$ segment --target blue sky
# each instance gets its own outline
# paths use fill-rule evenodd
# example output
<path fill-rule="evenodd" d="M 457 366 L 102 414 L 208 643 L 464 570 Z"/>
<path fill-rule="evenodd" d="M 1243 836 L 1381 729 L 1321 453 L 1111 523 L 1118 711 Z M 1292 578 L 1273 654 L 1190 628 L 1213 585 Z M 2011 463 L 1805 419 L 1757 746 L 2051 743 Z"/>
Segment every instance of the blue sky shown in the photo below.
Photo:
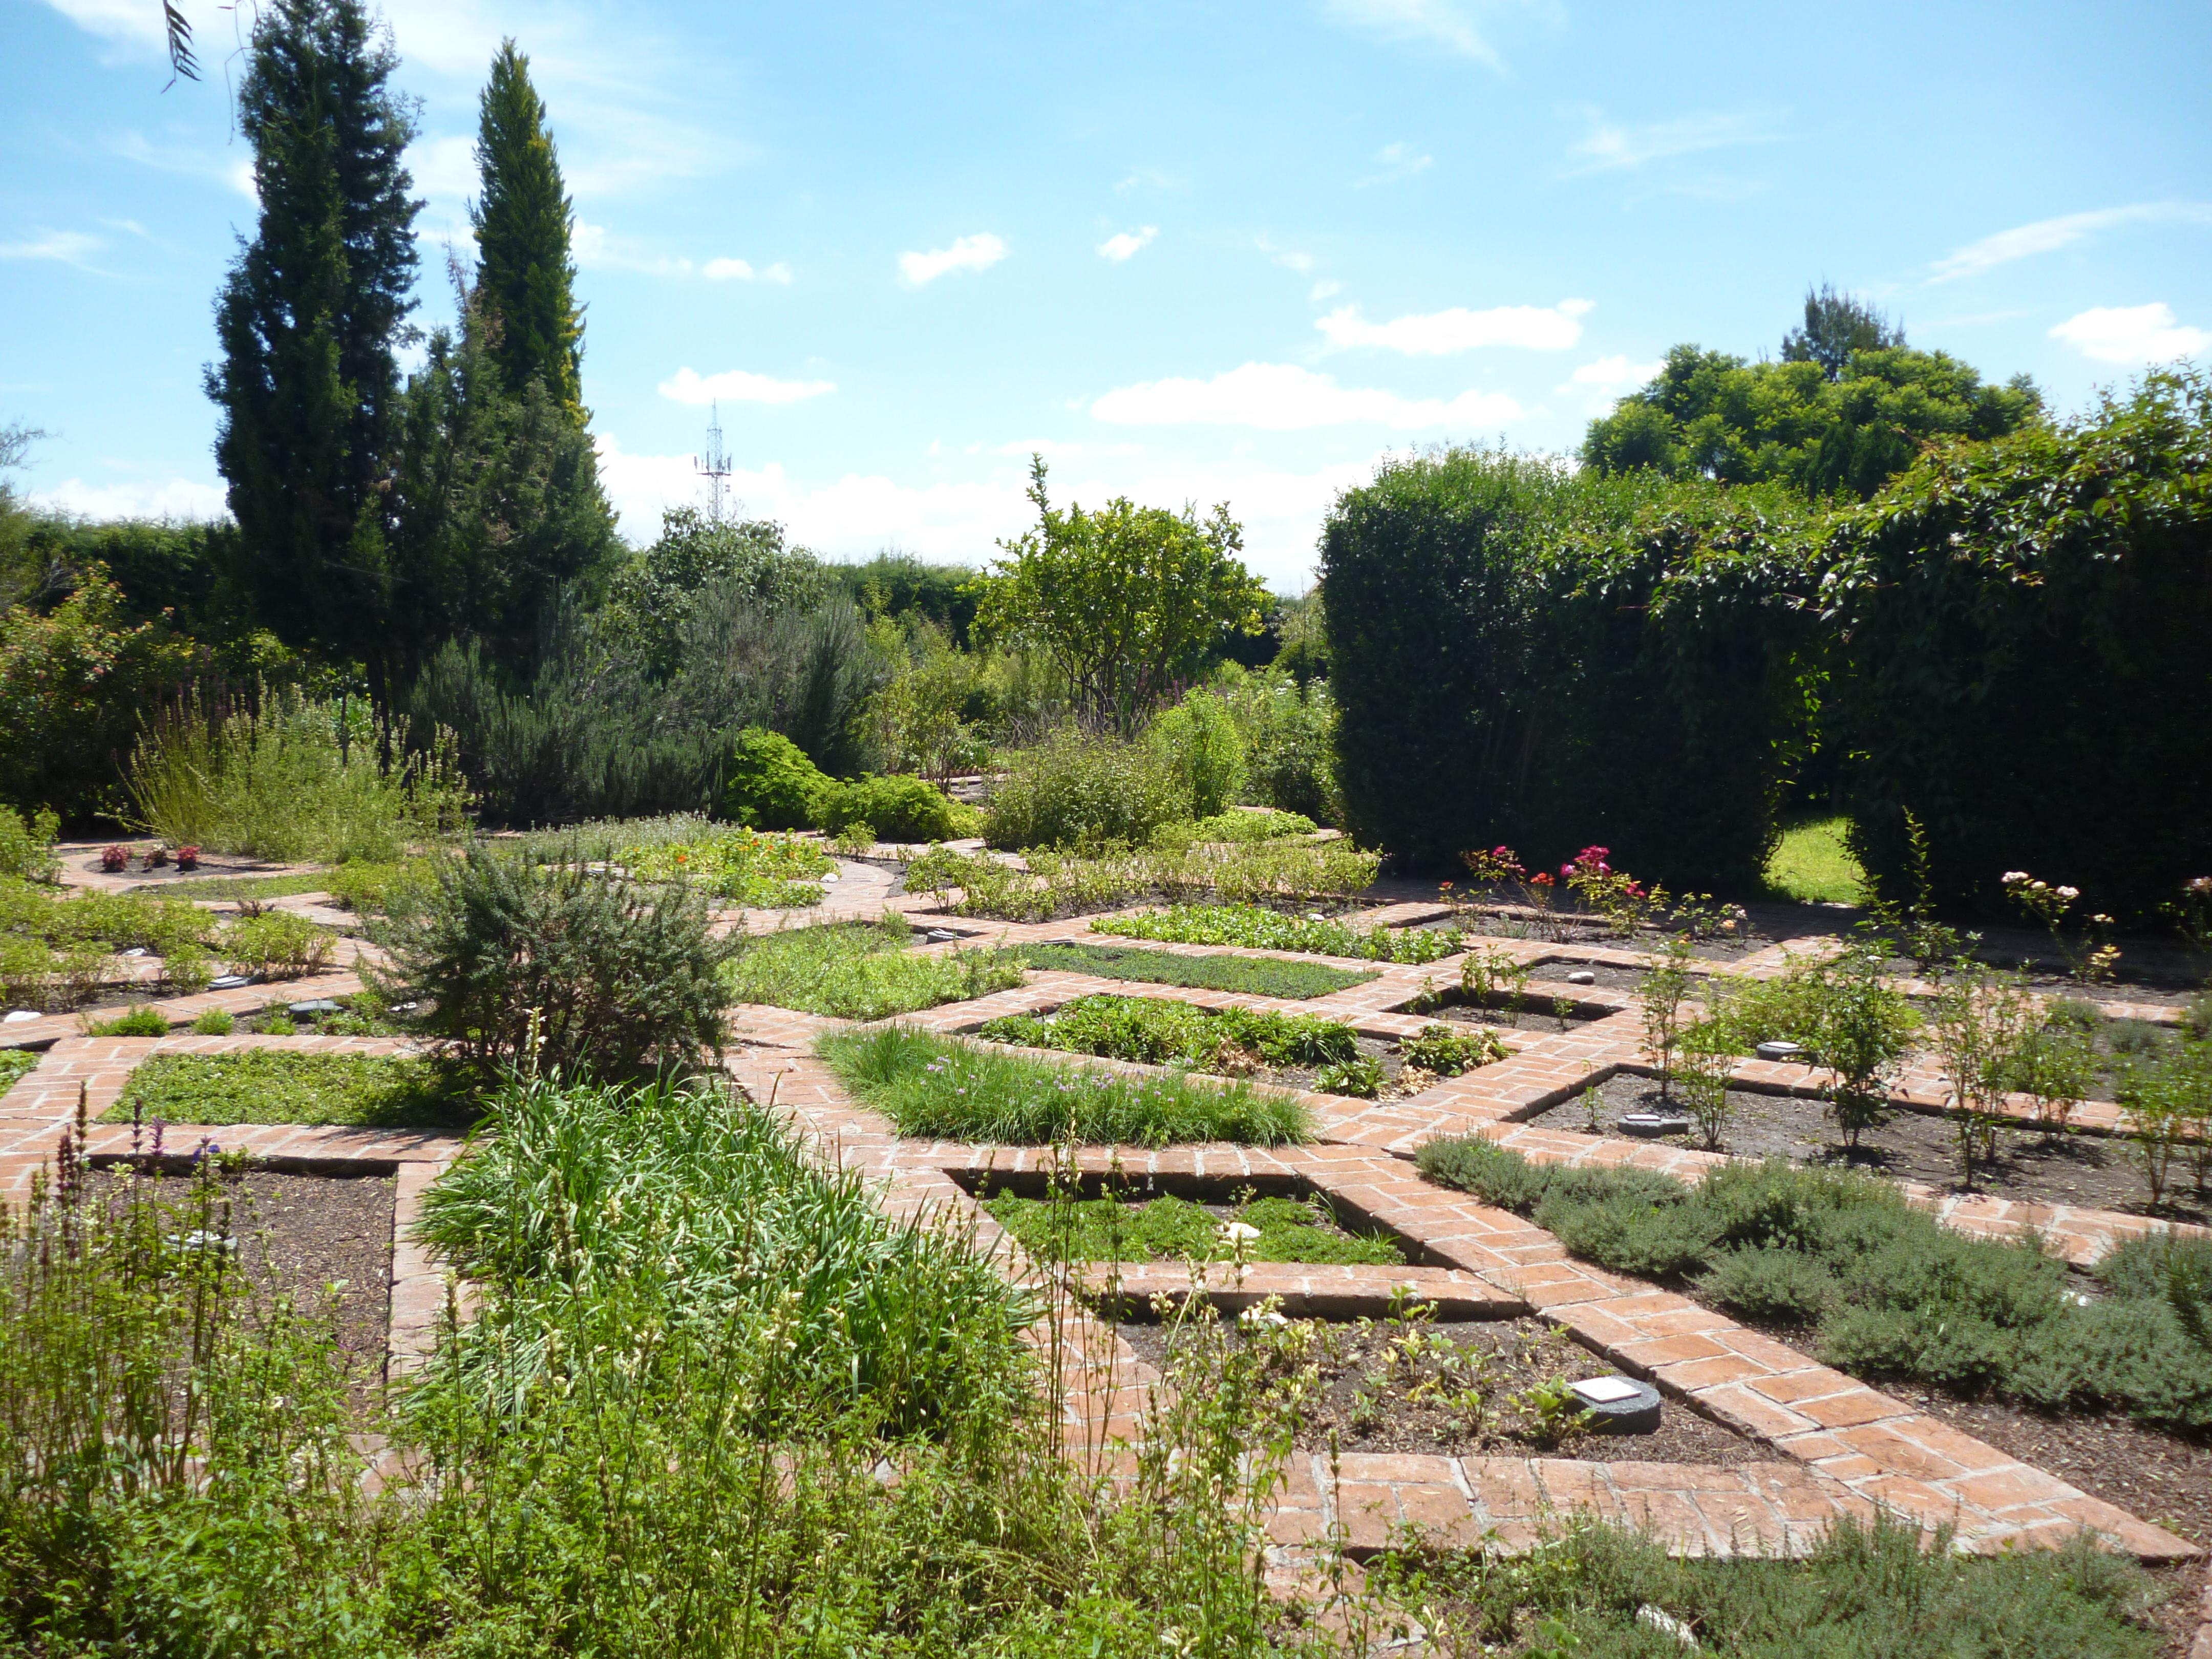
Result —
<path fill-rule="evenodd" d="M 1810 280 L 1858 289 L 1901 317 L 1914 343 L 1952 350 L 1996 378 L 2027 371 L 2067 410 L 2156 360 L 2212 357 L 2212 9 L 2199 4 L 1600 4 L 1592 0 L 1279 0 L 1276 4 L 684 5 L 664 0 L 391 0 L 403 88 L 422 100 L 422 322 L 450 318 L 446 249 L 465 255 L 477 88 L 502 33 L 531 53 L 575 200 L 587 324 L 584 388 L 626 534 L 648 538 L 662 507 L 700 498 L 691 461 L 717 397 L 738 499 L 835 557 L 890 547 L 974 562 L 1023 525 L 1025 456 L 1043 449 L 1061 499 L 1227 501 L 1246 527 L 1248 560 L 1279 588 L 1303 587 L 1328 503 L 1387 452 L 1461 441 L 1563 451 L 1674 343 L 1773 353 Z M 200 368 L 213 355 L 212 295 L 253 211 L 246 154 L 229 130 L 238 13 L 187 0 L 209 78 L 162 91 L 158 0 L 0 0 L 0 416 L 45 428 L 25 486 L 79 512 L 208 514 L 221 508 Z"/>

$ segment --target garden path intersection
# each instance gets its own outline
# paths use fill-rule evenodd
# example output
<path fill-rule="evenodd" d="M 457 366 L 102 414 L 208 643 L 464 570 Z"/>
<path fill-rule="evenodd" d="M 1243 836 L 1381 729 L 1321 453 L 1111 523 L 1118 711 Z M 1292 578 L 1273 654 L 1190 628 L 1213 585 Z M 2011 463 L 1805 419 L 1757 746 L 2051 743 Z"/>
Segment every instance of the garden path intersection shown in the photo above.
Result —
<path fill-rule="evenodd" d="M 1772 1449 L 1774 1461 L 1731 1467 L 1530 1457 L 1295 1454 L 1268 1522 L 1275 1577 L 1307 1581 L 1330 1539 L 1356 1557 L 1416 1534 L 1437 1544 L 1519 1550 L 1579 1513 L 1640 1526 L 1680 1553 L 1801 1554 L 1835 1516 L 1889 1512 L 1955 1531 L 1958 1547 L 1980 1552 L 2057 1543 L 2086 1528 L 2108 1547 L 2154 1563 L 2196 1558 L 2197 1547 L 1689 1298 L 1578 1262 L 1534 1224 L 1422 1178 L 1412 1155 L 1436 1137 L 1478 1134 L 1542 1164 L 1631 1164 L 1692 1177 L 1723 1155 L 1537 1127 L 1524 1121 L 1616 1072 L 1646 1071 L 1640 1008 L 1632 992 L 1547 981 L 1547 963 L 1642 968 L 1652 958 L 1634 950 L 1490 938 L 1483 948 L 1534 967 L 1525 995 L 1539 1009 L 1564 998 L 1578 1006 L 1563 1029 L 1499 1028 L 1505 1059 L 1380 1103 L 1304 1092 L 1315 1139 L 1299 1146 L 1079 1147 L 1080 1170 L 1174 1184 L 1257 1180 L 1323 1194 L 1339 1212 L 1398 1235 L 1412 1267 L 1217 1264 L 1201 1271 L 1215 1306 L 1231 1313 L 1272 1296 L 1291 1316 L 1382 1316 L 1395 1291 L 1437 1304 L 1440 1319 L 1540 1317 L 1621 1370 L 1650 1380 L 1672 1401 Z M 748 1095 L 787 1117 L 823 1156 L 878 1180 L 886 1212 L 953 1211 L 1014 1277 L 1037 1281 L 1059 1270 L 1028 1258 L 971 1196 L 977 1181 L 1041 1172 L 1052 1150 L 908 1139 L 854 1098 L 813 1049 L 842 1021 L 763 1006 L 735 1010 L 725 1067 Z M 82 1103 L 93 1120 L 121 1097 L 132 1069 L 154 1054 L 275 1048 L 362 1054 L 404 1051 L 398 1039 L 309 1036 L 91 1037 L 58 1019 L 5 1033 L 11 1046 L 46 1047 L 39 1065 L 0 1100 L 0 1194 L 19 1198 Z M 461 1149 L 448 1135 L 328 1127 L 170 1125 L 168 1149 L 188 1151 L 205 1135 L 284 1169 L 396 1174 L 390 1353 L 402 1369 L 428 1351 L 450 1293 L 437 1264 L 408 1237 L 422 1192 Z M 1003 1014 L 1043 1012 L 1094 993 L 1338 1017 L 1371 1038 L 1411 1037 L 1430 1021 L 1407 1008 L 1458 977 L 1457 956 L 1419 966 L 1349 962 L 1372 979 L 1304 1002 L 1038 970 L 1022 987 L 903 1017 L 900 1023 L 956 1038 Z M 1060 1348 L 1071 1360 L 1064 1413 L 1073 1443 L 1102 1475 L 1125 1472 L 1159 1376 L 1079 1298 L 1053 1297 Z M 1970 1234 L 2041 1236 L 2070 1262 L 2090 1264 L 2125 1239 L 2168 1224 L 2131 1215 L 1947 1194 L 1905 1186 L 1911 1200 Z M 726 925 L 745 930 L 878 917 L 886 904 L 964 935 L 919 951 L 1035 943 L 1082 935 L 1092 917 L 1023 925 L 939 917 L 936 897 L 888 897 L 879 866 L 848 863 L 835 900 L 811 912 L 733 914 Z M 1189 1295 L 1192 1269 L 1151 1262 L 1112 1274 L 1123 1298 Z M 1740 1088 L 1815 1094 L 1820 1078 L 1801 1066 L 1746 1060 L 1733 1073 Z M 1921 1070 L 1905 1076 L 1893 1104 L 1941 1112 L 1943 1080 Z M 103 1161 L 132 1152 L 131 1126 L 93 1122 L 86 1150 Z M 228 997 L 243 1013 L 269 997 L 258 988 L 177 1000 L 173 1025 Z M 1364 925 L 1409 925 L 1442 914 L 1433 902 L 1393 905 L 1362 916 Z M 1790 955 L 1778 946 L 1725 964 L 1729 973 L 1759 977 L 1782 972 Z M 1331 961 L 1293 953 L 1146 941 L 1153 951 Z M 2120 1126 L 2118 1108 L 2091 1102 L 2075 1114 L 2075 1128 L 2101 1133 Z M 1018 1049 L 1056 1062 L 1155 1075 L 1165 1068 Z M 350 961 L 303 994 L 351 988 Z M 2170 1009 L 2130 1008 L 2136 1018 L 2171 1018 Z M 1072 1273 L 1096 1291 L 1101 1271 Z"/>

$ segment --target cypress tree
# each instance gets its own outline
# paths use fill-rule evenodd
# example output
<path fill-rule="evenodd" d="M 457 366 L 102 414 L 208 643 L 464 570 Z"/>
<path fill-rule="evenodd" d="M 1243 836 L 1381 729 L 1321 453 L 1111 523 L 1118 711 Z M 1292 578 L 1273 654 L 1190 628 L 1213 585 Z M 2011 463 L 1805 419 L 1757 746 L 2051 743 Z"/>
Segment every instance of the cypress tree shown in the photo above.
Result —
<path fill-rule="evenodd" d="M 533 378 L 541 379 L 550 398 L 580 422 L 581 312 L 572 297 L 574 271 L 570 255 L 573 205 L 566 196 L 553 140 L 545 127 L 545 109 L 529 78 L 528 60 L 508 38 L 495 56 L 481 101 L 477 156 L 483 194 L 470 210 L 479 250 L 477 284 L 481 301 L 496 323 L 495 353 L 509 393 L 520 397 Z"/>
<path fill-rule="evenodd" d="M 206 389 L 220 408 L 216 452 L 240 531 L 240 576 L 259 617 L 289 643 L 366 665 L 380 698 L 392 659 L 389 637 L 388 504 L 402 394 L 394 350 L 404 341 L 416 261 L 411 228 L 418 210 L 401 156 L 415 130 L 410 109 L 388 85 L 397 56 L 358 0 L 273 0 L 258 21 L 237 105 L 240 126 L 253 148 L 261 219 L 221 289 L 216 310 L 222 360 L 207 370 Z"/>

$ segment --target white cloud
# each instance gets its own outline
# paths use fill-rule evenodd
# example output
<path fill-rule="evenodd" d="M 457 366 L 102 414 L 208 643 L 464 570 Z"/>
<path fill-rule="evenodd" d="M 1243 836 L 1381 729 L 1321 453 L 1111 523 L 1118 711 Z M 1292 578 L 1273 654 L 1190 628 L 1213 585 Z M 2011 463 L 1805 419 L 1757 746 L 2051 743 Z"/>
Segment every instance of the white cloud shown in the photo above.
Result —
<path fill-rule="evenodd" d="M 258 201 L 251 156 L 240 151 L 211 155 L 196 150 L 155 144 L 137 131 L 127 131 L 106 141 L 110 152 L 155 170 L 207 179 L 225 185 L 250 200 Z"/>
<path fill-rule="evenodd" d="M 952 271 L 984 270 L 1005 258 L 1009 252 L 1006 243 L 994 234 L 983 233 L 957 238 L 949 247 L 925 252 L 903 252 L 898 257 L 898 265 L 905 281 L 919 287 Z"/>
<path fill-rule="evenodd" d="M 1655 161 L 1689 154 L 1776 141 L 1780 136 L 1774 116 L 1757 112 L 1699 113 L 1666 122 L 1632 125 L 1607 120 L 1599 110 L 1584 111 L 1591 126 L 1588 134 L 1570 149 L 1579 163 L 1573 171 L 1585 173 L 1638 168 Z"/>
<path fill-rule="evenodd" d="M 1369 30 L 1385 39 L 1437 46 L 1496 69 L 1503 69 L 1502 59 L 1471 18 L 1467 7 L 1447 0 L 1325 0 L 1323 13 L 1338 22 Z"/>
<path fill-rule="evenodd" d="M 47 0 L 50 5 L 87 32 L 120 45 L 161 49 L 166 42 L 166 30 L 160 4 L 144 5 L 135 0 Z"/>
<path fill-rule="evenodd" d="M 1281 246 L 1264 234 L 1255 238 L 1255 246 L 1267 256 L 1273 264 L 1302 275 L 1310 274 L 1316 264 L 1313 256 L 1304 252 Z"/>
<path fill-rule="evenodd" d="M 1386 323 L 1371 323 L 1362 317 L 1357 306 L 1344 306 L 1318 319 L 1316 325 L 1336 347 L 1372 346 L 1396 350 L 1410 356 L 1447 355 L 1478 348 L 1503 345 L 1541 350 L 1569 349 L 1579 341 L 1583 329 L 1578 319 L 1592 308 L 1593 301 L 1569 298 L 1552 308 L 1509 305 L 1477 312 L 1457 307 L 1433 313 L 1405 315 Z"/>
<path fill-rule="evenodd" d="M 139 518 L 209 520 L 227 514 L 227 494 L 220 485 L 176 477 L 163 482 L 138 481 L 95 485 L 73 477 L 51 489 L 32 492 L 32 499 L 39 505 L 64 513 L 96 519 Z"/>
<path fill-rule="evenodd" d="M 1357 182 L 1363 186 L 1395 182 L 1414 176 L 1433 166 L 1434 157 L 1407 143 L 1399 142 L 1386 145 L 1377 151 L 1375 159 L 1381 166 L 1382 171 L 1362 179 Z"/>
<path fill-rule="evenodd" d="M 1334 297 L 1343 290 L 1344 285 L 1341 282 L 1333 279 L 1323 279 L 1314 283 L 1310 292 L 1310 301 L 1316 303 Z"/>
<path fill-rule="evenodd" d="M 1940 283 L 1978 275 L 2002 264 L 2066 247 L 2102 230 L 2129 223 L 2165 222 L 2212 223 L 2212 204 L 2166 202 L 2141 204 L 2059 216 L 2018 227 L 1977 240 L 1935 262 L 1931 281 Z"/>
<path fill-rule="evenodd" d="M 1117 233 L 1097 246 L 1096 251 L 1100 256 L 1115 263 L 1125 262 L 1150 244 L 1158 236 L 1158 227 L 1149 225 L 1134 233 Z"/>
<path fill-rule="evenodd" d="M 2168 304 L 2154 302 L 2131 307 L 2096 307 L 2083 311 L 2052 327 L 2048 333 L 2095 360 L 2120 363 L 2147 363 L 2197 356 L 2212 347 L 2212 331 L 2179 324 Z"/>
<path fill-rule="evenodd" d="M 741 258 L 719 258 L 708 261 L 702 269 L 702 275 L 710 280 L 762 281 L 787 285 L 793 280 L 790 266 L 780 261 L 763 268 L 757 268 Z"/>
<path fill-rule="evenodd" d="M 702 406 L 715 400 L 773 404 L 793 404 L 835 392 L 834 382 L 783 380 L 738 369 L 703 377 L 688 367 L 682 367 L 673 378 L 659 384 L 659 395 L 682 404 Z"/>
<path fill-rule="evenodd" d="M 1296 366 L 1250 362 L 1206 380 L 1172 378 L 1113 389 L 1091 404 L 1091 414 L 1102 421 L 1121 425 L 1225 425 L 1284 431 L 1349 424 L 1381 425 L 1401 430 L 1494 425 L 1520 418 L 1521 407 L 1507 396 L 1470 390 L 1451 399 L 1410 399 L 1387 390 L 1340 387 L 1331 377 Z"/>
<path fill-rule="evenodd" d="M 36 232 L 27 240 L 0 244 L 0 259 L 25 260 L 49 260 L 92 270 L 86 260 L 105 245 L 100 238 L 82 232 L 46 228 Z"/>
<path fill-rule="evenodd" d="M 1565 392 L 1582 386 L 1607 390 L 1636 386 L 1647 383 L 1665 367 L 1663 361 L 1632 364 L 1626 356 L 1616 355 L 1598 359 L 1577 368 L 1559 390 Z"/>

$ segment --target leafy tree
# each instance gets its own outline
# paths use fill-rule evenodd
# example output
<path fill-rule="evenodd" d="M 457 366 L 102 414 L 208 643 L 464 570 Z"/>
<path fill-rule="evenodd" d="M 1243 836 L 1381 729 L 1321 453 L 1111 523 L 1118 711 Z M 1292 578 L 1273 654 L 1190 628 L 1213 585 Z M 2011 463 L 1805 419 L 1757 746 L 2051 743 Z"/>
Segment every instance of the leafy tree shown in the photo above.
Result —
<path fill-rule="evenodd" d="M 1803 325 L 1785 334 L 1781 353 L 1784 362 L 1808 362 L 1819 364 L 1830 382 L 1838 381 L 1854 355 L 1861 351 L 1898 349 L 1906 344 L 1903 326 L 1892 324 L 1881 313 L 1852 295 L 1838 294 L 1832 285 L 1824 283 L 1819 290 L 1808 289 Z"/>
<path fill-rule="evenodd" d="M 31 547 L 29 534 L 34 516 L 25 507 L 4 475 L 20 467 L 32 443 L 45 434 L 18 422 L 0 427 L 0 611 L 10 606 L 40 585 L 43 574 Z"/>
<path fill-rule="evenodd" d="M 980 596 L 975 571 L 967 566 L 932 564 L 908 553 L 889 549 L 864 563 L 836 566 L 833 572 L 850 597 L 873 617 L 888 617 L 903 623 L 915 612 L 948 633 L 955 645 L 965 650 Z"/>
<path fill-rule="evenodd" d="M 815 605 L 826 596 L 830 578 L 818 560 L 805 549 L 787 547 L 782 526 L 772 521 L 720 521 L 688 507 L 665 511 L 661 534 L 652 545 L 630 559 L 614 580 L 606 623 L 608 640 L 634 652 L 648 672 L 663 676 L 673 672 L 680 660 L 680 635 L 711 586 L 725 599 L 750 599 L 769 606 Z"/>
<path fill-rule="evenodd" d="M 393 352 L 403 341 L 416 263 L 411 228 L 418 208 L 401 156 L 416 128 L 408 107 L 388 85 L 397 57 L 358 0 L 275 0 L 261 13 L 238 99 L 238 124 L 253 149 L 261 218 L 221 290 L 216 313 L 222 360 L 207 371 L 207 391 L 219 406 L 216 454 L 240 533 L 240 570 L 257 611 L 287 642 L 366 664 L 379 694 L 388 685 L 392 659 L 387 507 L 402 392 Z"/>
<path fill-rule="evenodd" d="M 1808 494 L 1869 496 L 1934 443 L 1954 435 L 1988 440 L 2013 431 L 2041 415 L 2041 397 L 2026 375 L 2001 386 L 1984 383 L 1975 369 L 1943 353 L 1928 353 L 1899 345 L 1857 349 L 1832 376 L 1817 358 L 1753 364 L 1729 355 L 1683 344 L 1671 351 L 1659 376 L 1590 426 L 1582 453 L 1586 465 L 1611 473 L 1649 467 L 1671 477 L 1707 477 L 1731 483 L 1781 480 Z M 1825 334 L 1804 350 L 1832 350 L 1835 337 Z M 1832 319 L 1809 317 L 1807 333 L 1831 328 Z"/>
<path fill-rule="evenodd" d="M 533 380 L 541 380 L 553 402 L 580 424 L 581 308 L 574 300 L 570 241 L 574 209 L 566 195 L 554 143 L 545 125 L 546 110 L 529 79 L 528 60 L 507 38 L 495 58 L 480 103 L 479 138 L 476 151 L 483 196 L 470 210 L 479 251 L 477 283 L 481 307 L 496 325 L 491 348 L 509 394 L 522 398 Z"/>
<path fill-rule="evenodd" d="M 1042 457 L 1033 457 L 1029 496 L 1039 511 L 1038 526 L 1000 547 L 1011 556 L 995 562 L 977 617 L 988 634 L 1041 647 L 1067 675 L 1086 714 L 1133 733 L 1181 681 L 1193 676 L 1224 629 L 1259 632 L 1267 592 L 1236 556 L 1242 548 L 1241 531 L 1223 503 L 1202 524 L 1188 505 L 1178 514 L 1115 498 L 1097 513 L 1050 508 Z"/>

